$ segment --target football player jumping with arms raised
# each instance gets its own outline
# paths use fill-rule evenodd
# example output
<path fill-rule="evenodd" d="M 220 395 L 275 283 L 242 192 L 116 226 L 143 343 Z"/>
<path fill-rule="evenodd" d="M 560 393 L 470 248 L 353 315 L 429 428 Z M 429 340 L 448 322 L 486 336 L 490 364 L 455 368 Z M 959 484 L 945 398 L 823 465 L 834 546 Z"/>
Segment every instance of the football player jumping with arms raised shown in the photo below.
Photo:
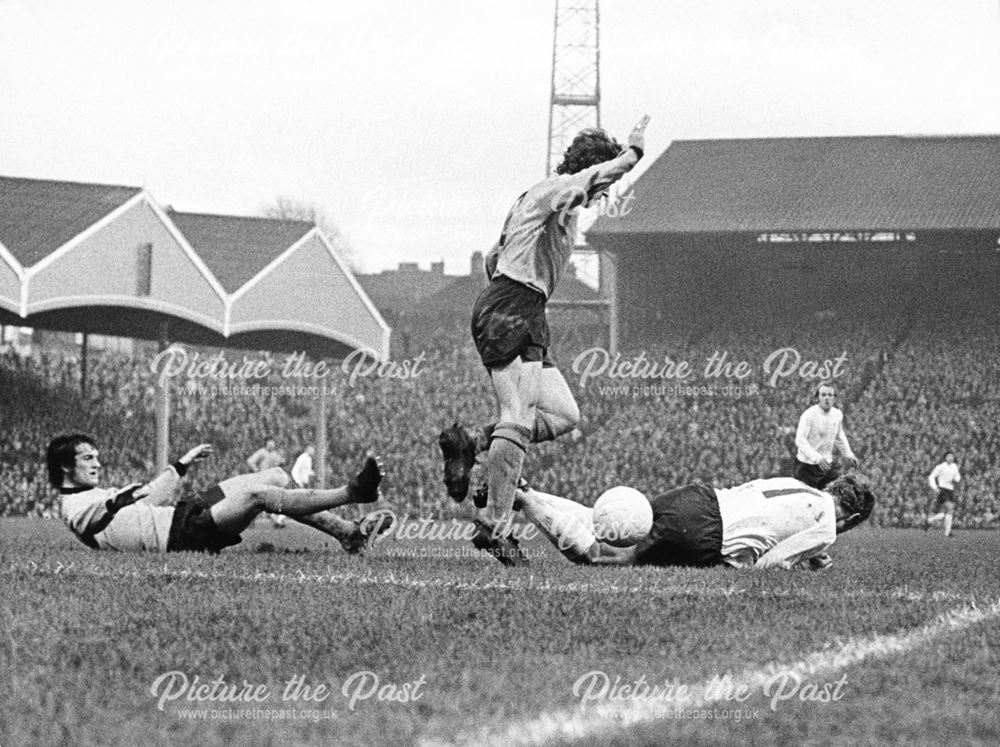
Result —
<path fill-rule="evenodd" d="M 499 408 L 499 420 L 474 432 L 456 424 L 440 434 L 439 441 L 445 463 L 445 482 L 450 496 L 459 502 L 465 498 L 469 488 L 469 472 L 479 451 L 488 451 L 488 494 L 493 500 L 494 522 L 481 522 L 481 531 L 491 530 L 509 517 L 528 444 L 551 440 L 574 429 L 579 421 L 579 408 L 567 384 L 549 356 L 549 333 L 545 308 L 569 260 L 576 241 L 578 209 L 592 205 L 606 195 L 609 187 L 635 166 L 643 154 L 647 114 L 634 126 L 625 149 L 601 129 L 587 129 L 576 135 L 553 176 L 535 185 L 519 197 L 507 216 L 499 241 L 486 256 L 487 277 L 491 280 L 474 305 L 471 328 L 474 342 L 492 383 Z"/>

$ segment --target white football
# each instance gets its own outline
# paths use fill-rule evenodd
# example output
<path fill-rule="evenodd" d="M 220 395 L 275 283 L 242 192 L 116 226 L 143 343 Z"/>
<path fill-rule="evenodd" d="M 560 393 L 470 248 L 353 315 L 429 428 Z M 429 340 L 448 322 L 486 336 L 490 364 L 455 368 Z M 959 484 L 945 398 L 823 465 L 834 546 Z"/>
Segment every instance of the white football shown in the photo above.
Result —
<path fill-rule="evenodd" d="M 653 522 L 653 511 L 650 503 L 644 494 L 637 490 L 624 486 L 617 486 L 606 491 L 598 498 L 593 507 L 593 525 L 597 539 L 607 544 L 617 547 L 628 547 L 636 544 L 650 532 Z"/>

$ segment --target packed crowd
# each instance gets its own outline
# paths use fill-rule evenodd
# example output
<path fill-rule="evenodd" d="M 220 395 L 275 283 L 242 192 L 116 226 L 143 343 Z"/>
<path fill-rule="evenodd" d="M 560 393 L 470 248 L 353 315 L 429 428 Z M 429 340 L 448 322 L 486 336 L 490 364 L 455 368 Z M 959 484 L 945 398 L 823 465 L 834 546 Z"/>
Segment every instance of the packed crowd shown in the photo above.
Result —
<path fill-rule="evenodd" d="M 613 484 L 631 484 L 651 494 L 693 479 L 720 486 L 791 471 L 795 425 L 823 371 L 834 371 L 849 440 L 882 499 L 872 520 L 884 525 L 911 526 L 921 523 L 931 498 L 926 476 L 947 449 L 957 452 L 963 475 L 956 526 L 995 527 L 1000 519 L 1000 372 L 990 363 L 1000 356 L 993 317 L 936 319 L 931 315 L 861 324 L 821 318 L 788 325 L 741 322 L 738 327 L 695 326 L 622 352 L 620 361 L 644 360 L 657 364 L 687 362 L 691 371 L 685 378 L 644 375 L 608 364 L 603 372 L 583 376 L 588 361 L 602 361 L 583 341 L 555 352 L 580 404 L 583 419 L 574 434 L 530 450 L 525 473 L 535 485 L 588 503 Z M 195 490 L 247 468 L 246 458 L 271 438 L 285 454 L 287 468 L 312 437 L 317 397 L 326 397 L 328 483 L 345 478 L 368 449 L 382 456 L 387 467 L 386 498 L 398 510 L 420 516 L 463 516 L 471 509 L 451 503 L 444 494 L 436 435 L 451 421 L 483 423 L 493 416 L 493 399 L 488 380 L 460 323 L 396 336 L 407 346 L 393 350 L 394 359 L 410 358 L 407 377 L 337 368 L 320 380 L 291 379 L 283 374 L 280 354 L 268 378 L 255 382 L 272 388 L 252 394 L 213 379 L 182 374 L 170 378 L 173 453 L 203 441 L 215 444 L 217 457 L 194 473 L 186 489 Z M 51 512 L 55 498 L 44 479 L 43 456 L 46 441 L 56 433 L 82 429 L 100 438 L 105 484 L 121 484 L 153 471 L 153 405 L 155 373 L 150 354 L 91 356 L 86 391 L 81 393 L 79 363 L 71 357 L 24 356 L 8 351 L 0 360 L 0 381 L 7 396 L 0 412 L 0 516 Z M 225 351 L 226 360 L 257 359 L 265 354 Z"/>

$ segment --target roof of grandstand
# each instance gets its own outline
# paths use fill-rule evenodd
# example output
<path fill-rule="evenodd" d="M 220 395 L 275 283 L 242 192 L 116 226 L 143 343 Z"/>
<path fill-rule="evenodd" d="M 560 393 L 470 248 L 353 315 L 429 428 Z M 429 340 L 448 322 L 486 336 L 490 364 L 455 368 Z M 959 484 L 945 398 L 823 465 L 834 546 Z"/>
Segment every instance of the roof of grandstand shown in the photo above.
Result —
<path fill-rule="evenodd" d="M 635 198 L 627 215 L 601 217 L 589 232 L 590 236 L 643 233 L 737 232 L 859 230 L 975 230 L 1000 228 L 1000 136 L 875 136 L 675 141 L 635 183 Z"/>
<path fill-rule="evenodd" d="M 165 212 L 146 191 L 140 188 L 0 177 L 0 324 L 159 340 L 169 322 L 169 338 L 176 341 L 251 349 L 304 350 L 323 357 L 341 357 L 361 347 L 387 357 L 390 329 L 331 245 L 313 223 L 291 220 Z"/>
<path fill-rule="evenodd" d="M 169 210 L 167 214 L 229 294 L 236 291 L 305 236 L 314 226 L 310 222 L 268 218 L 186 213 Z"/>
<path fill-rule="evenodd" d="M 32 266 L 141 192 L 141 188 L 115 185 L 90 184 L 0 176 L 0 241 L 23 267 Z"/>

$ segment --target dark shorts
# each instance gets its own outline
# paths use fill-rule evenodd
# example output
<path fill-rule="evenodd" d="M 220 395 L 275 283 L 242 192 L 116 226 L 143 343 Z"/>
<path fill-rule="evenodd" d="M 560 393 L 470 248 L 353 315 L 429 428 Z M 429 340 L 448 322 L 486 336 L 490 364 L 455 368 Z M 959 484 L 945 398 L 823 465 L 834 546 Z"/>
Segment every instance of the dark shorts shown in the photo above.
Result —
<path fill-rule="evenodd" d="M 471 328 L 474 343 L 484 365 L 489 368 L 505 365 L 519 357 L 527 361 L 541 361 L 544 367 L 555 366 L 548 354 L 550 335 L 545 310 L 546 299 L 543 294 L 523 284 L 498 274 L 479 295 L 473 309 Z"/>
<path fill-rule="evenodd" d="M 841 474 L 837 467 L 833 466 L 828 470 L 823 470 L 817 465 L 807 464 L 800 461 L 796 460 L 795 470 L 792 476 L 796 479 L 813 488 L 822 489 L 827 485 L 835 480 Z"/>
<path fill-rule="evenodd" d="M 241 542 L 241 535 L 224 533 L 217 526 L 211 514 L 210 507 L 225 497 L 220 487 L 216 485 L 190 500 L 179 501 L 176 506 L 168 537 L 167 551 L 191 551 L 217 554 L 223 549 Z"/>
<path fill-rule="evenodd" d="M 935 498 L 934 507 L 934 511 L 939 511 L 944 507 L 945 503 L 952 503 L 954 506 L 954 494 L 952 490 L 940 488 L 939 492 Z"/>
<path fill-rule="evenodd" d="M 722 564 L 723 526 L 717 497 L 713 488 L 702 484 L 691 484 L 669 491 L 651 500 L 654 516 L 652 530 L 636 547 L 636 563 L 643 565 L 674 566 L 709 566 Z"/>

